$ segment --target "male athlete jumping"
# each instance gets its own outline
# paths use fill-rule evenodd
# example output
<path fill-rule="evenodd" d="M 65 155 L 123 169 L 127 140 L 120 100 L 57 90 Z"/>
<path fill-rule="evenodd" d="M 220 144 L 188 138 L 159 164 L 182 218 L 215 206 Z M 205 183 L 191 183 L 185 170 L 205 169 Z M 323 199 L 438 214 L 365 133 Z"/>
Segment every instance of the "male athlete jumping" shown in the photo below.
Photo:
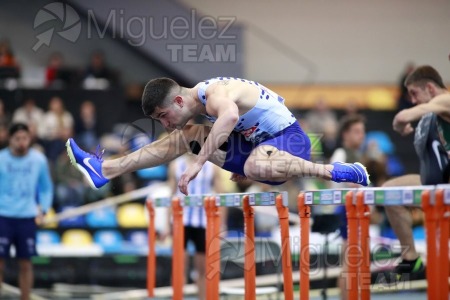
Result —
<path fill-rule="evenodd" d="M 310 142 L 308 137 L 303 131 L 294 116 L 284 104 L 283 98 L 257 82 L 244 79 L 225 77 L 219 77 L 200 82 L 192 88 L 182 87 L 173 80 L 168 78 L 153 79 L 147 83 L 142 98 L 142 107 L 145 115 L 161 122 L 164 127 L 172 132 L 164 138 L 156 141 L 134 152 L 117 159 L 103 160 L 100 154 L 92 154 L 85 152 L 78 147 L 72 138 L 67 141 L 67 150 L 72 162 L 85 175 L 92 187 L 99 188 L 113 178 L 125 173 L 166 163 L 189 151 L 197 154 L 196 161 L 185 170 L 177 184 L 181 192 L 187 195 L 187 185 L 199 172 L 204 164 L 208 160 L 233 173 L 232 179 L 238 180 L 243 177 L 270 184 L 280 184 L 293 177 L 313 176 L 337 182 L 351 182 L 367 186 L 370 182 L 365 168 L 361 163 L 348 164 L 339 162 L 325 165 L 310 162 Z M 187 121 L 202 114 L 213 123 L 212 127 L 201 125 L 187 125 Z"/>

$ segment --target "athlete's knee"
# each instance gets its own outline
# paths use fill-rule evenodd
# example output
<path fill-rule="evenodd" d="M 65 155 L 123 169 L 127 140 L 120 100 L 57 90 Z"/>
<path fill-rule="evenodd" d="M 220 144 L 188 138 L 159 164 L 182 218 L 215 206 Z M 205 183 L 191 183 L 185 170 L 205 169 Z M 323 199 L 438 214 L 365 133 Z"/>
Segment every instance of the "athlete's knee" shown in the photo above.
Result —
<path fill-rule="evenodd" d="M 244 172 L 247 178 L 253 180 L 257 180 L 266 179 L 271 176 L 272 172 L 271 171 L 270 162 L 266 159 L 259 157 L 259 159 L 256 155 L 256 157 L 251 157 L 245 162 L 244 167 Z"/>
<path fill-rule="evenodd" d="M 257 159 L 249 158 L 247 159 L 244 165 L 244 172 L 247 178 L 251 179 L 251 180 L 259 178 L 258 171 L 259 167 L 256 160 Z"/>

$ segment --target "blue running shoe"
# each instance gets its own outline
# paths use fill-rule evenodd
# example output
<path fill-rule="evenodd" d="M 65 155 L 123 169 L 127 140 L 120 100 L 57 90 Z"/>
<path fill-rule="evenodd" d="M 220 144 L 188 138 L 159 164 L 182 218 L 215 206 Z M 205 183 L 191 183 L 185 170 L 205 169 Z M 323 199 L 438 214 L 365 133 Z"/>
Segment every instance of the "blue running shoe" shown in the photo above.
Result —
<path fill-rule="evenodd" d="M 340 183 L 341 182 L 347 182 L 356 183 L 367 187 L 370 183 L 369 176 L 365 167 L 359 162 L 352 164 L 348 163 L 336 162 L 331 165 L 335 166 L 331 172 L 332 177 L 332 181 Z"/>
<path fill-rule="evenodd" d="M 82 174 L 84 174 L 88 182 L 93 189 L 99 189 L 110 181 L 102 175 L 102 165 L 103 161 L 102 157 L 103 153 L 99 151 L 99 145 L 95 154 L 88 153 L 84 151 L 80 148 L 71 137 L 66 143 L 67 152 L 69 157 L 72 164 L 79 169 Z"/>

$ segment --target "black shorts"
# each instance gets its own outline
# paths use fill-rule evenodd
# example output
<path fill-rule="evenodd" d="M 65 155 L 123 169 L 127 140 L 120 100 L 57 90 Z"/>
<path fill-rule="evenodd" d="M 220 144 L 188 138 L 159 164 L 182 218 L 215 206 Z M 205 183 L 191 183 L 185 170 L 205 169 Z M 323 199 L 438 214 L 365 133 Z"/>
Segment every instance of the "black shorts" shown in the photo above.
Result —
<path fill-rule="evenodd" d="M 206 232 L 205 228 L 199 227 L 185 226 L 184 229 L 184 247 L 186 250 L 187 246 L 189 240 L 193 242 L 195 247 L 196 253 L 205 253 L 206 236 Z"/>

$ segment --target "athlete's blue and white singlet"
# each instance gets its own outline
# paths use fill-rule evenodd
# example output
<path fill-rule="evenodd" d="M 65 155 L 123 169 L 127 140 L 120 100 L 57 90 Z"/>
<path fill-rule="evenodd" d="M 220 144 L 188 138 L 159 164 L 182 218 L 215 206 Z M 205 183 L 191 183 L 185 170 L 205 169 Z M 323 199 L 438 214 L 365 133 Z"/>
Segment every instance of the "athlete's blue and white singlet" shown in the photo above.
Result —
<path fill-rule="evenodd" d="M 259 146 L 265 145 L 272 146 L 279 150 L 301 158 L 306 160 L 310 160 L 310 151 L 311 145 L 308 137 L 301 128 L 295 117 L 284 104 L 284 99 L 273 91 L 256 82 L 238 78 L 226 77 L 219 77 L 203 81 L 198 87 L 198 96 L 202 104 L 206 106 L 206 90 L 211 84 L 225 80 L 237 80 L 257 87 L 260 91 L 259 98 L 254 107 L 244 114 L 239 116 L 239 120 L 228 140 L 226 144 L 226 157 L 222 168 L 231 172 L 245 176 L 244 169 L 244 165 L 252 151 Z M 205 115 L 205 117 L 213 123 L 218 119 L 216 117 Z M 260 181 L 274 186 L 282 182 Z"/>
<path fill-rule="evenodd" d="M 262 85 L 256 82 L 238 78 L 226 77 L 219 77 L 203 81 L 199 86 L 198 91 L 198 96 L 201 102 L 206 106 L 206 89 L 212 84 L 225 80 L 238 80 L 257 87 L 260 91 L 260 96 L 255 106 L 247 112 L 239 117 L 239 121 L 233 130 L 244 135 L 245 139 L 256 144 L 257 144 L 269 137 L 274 135 L 297 122 L 295 117 L 284 104 L 284 99 L 274 92 Z M 217 118 L 207 115 L 204 116 L 213 123 L 217 120 Z"/>

